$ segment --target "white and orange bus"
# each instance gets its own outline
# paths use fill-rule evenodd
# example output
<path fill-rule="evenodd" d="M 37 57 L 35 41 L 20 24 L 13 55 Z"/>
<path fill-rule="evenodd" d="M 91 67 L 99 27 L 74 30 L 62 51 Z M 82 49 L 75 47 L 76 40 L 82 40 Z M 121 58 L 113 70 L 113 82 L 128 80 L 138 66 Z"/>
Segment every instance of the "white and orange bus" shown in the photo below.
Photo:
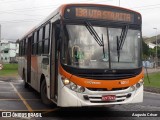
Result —
<path fill-rule="evenodd" d="M 95 106 L 103 106 L 120 104 L 137 103 L 143 101 L 143 77 L 144 77 L 141 60 L 142 52 L 141 40 L 142 22 L 142 18 L 140 13 L 130 10 L 124 8 L 106 5 L 92 4 L 66 4 L 61 6 L 40 24 L 25 35 L 19 42 L 20 47 L 19 52 L 19 73 L 25 83 L 25 87 L 30 86 L 40 93 L 42 101 L 46 104 L 54 102 L 57 106 L 66 107 Z"/>

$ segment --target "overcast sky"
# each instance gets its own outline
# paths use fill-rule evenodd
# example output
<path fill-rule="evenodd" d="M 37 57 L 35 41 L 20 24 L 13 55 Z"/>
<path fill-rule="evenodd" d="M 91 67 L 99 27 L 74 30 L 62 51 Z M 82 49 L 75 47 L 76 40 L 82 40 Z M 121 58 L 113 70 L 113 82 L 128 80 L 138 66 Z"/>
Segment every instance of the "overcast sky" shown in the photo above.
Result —
<path fill-rule="evenodd" d="M 152 36 L 156 34 L 156 29 L 152 29 L 157 27 L 157 34 L 160 34 L 160 0 L 78 0 L 75 2 L 76 0 L 0 0 L 0 22 L 2 29 L 2 33 L 1 37 L 2 39 L 13 40 L 17 40 L 17 39 L 22 37 L 25 33 L 31 29 L 40 22 L 52 12 L 59 6 L 62 4 L 67 3 L 89 3 L 106 4 L 110 5 L 119 6 L 119 2 L 120 2 L 120 6 L 123 7 L 138 11 L 142 14 L 143 22 L 142 28 L 143 30 L 143 36 L 147 36 L 148 37 Z"/>

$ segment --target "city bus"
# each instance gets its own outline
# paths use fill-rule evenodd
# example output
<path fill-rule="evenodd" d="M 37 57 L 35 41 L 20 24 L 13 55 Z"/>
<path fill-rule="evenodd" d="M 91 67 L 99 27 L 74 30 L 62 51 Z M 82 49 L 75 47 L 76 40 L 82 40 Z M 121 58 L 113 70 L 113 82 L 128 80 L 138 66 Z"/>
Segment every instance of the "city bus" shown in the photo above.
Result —
<path fill-rule="evenodd" d="M 26 87 L 30 86 L 39 92 L 43 103 L 49 105 L 53 103 L 61 107 L 71 107 L 94 106 L 105 106 L 134 103 L 138 103 L 143 101 L 143 79 L 144 75 L 142 65 L 142 48 L 141 44 L 142 40 L 142 18 L 140 13 L 124 8 L 115 6 L 95 4 L 66 4 L 62 5 L 52 13 L 42 22 L 27 33 L 19 40 L 19 59 L 18 63 L 19 65 L 18 70 L 20 75 L 24 81 L 24 86 Z"/>

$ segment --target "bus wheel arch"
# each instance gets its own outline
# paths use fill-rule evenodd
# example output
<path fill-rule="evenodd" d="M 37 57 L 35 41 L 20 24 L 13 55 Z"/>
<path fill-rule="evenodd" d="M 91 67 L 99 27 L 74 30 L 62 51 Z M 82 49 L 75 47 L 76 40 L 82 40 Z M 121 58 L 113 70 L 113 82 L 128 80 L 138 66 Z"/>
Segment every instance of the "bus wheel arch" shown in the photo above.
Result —
<path fill-rule="evenodd" d="M 44 74 L 41 75 L 40 84 L 40 94 L 42 102 L 47 105 L 51 105 L 52 103 L 52 101 L 48 99 L 47 94 L 47 89 L 46 80 Z"/>

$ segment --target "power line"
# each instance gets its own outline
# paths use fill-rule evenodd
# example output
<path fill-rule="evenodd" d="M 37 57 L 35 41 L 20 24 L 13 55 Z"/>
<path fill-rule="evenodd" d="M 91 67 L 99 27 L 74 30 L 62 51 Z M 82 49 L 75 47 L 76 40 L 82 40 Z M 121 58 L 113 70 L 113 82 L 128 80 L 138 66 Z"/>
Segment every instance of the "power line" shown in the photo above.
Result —
<path fill-rule="evenodd" d="M 22 12 L 28 10 L 26 11 L 30 11 L 42 9 L 44 10 L 45 9 L 51 9 L 56 8 L 58 7 L 49 6 L 51 7 L 47 7 L 43 6 L 45 7 L 33 7 L 35 8 L 31 7 L 31 8 L 17 9 L 5 10 L 5 11 L 9 12 L 7 11 L 11 12 L 9 11 L 14 12 L 12 11 L 16 12 L 14 11 L 18 12 Z M 2 12 L 1 10 L 0 12 Z"/>
<path fill-rule="evenodd" d="M 152 8 L 147 8 L 135 9 L 138 10 L 144 10 L 155 9 L 160 8 L 160 7 L 150 7 Z"/>
<path fill-rule="evenodd" d="M 60 6 L 60 4 L 55 4 L 57 5 L 49 5 L 45 6 L 33 7 L 25 8 L 21 9 L 17 9 L 5 10 L 6 11 L 12 11 L 21 12 L 26 10 L 31 11 L 35 9 L 37 10 L 41 9 L 45 10 L 43 9 L 52 9 L 56 8 Z M 86 0 L 84 1 L 78 1 L 81 2 L 92 2 L 96 0 Z M 97 1 L 100 2 L 106 2 L 106 0 L 102 0 L 104 1 Z M 95 3 L 97 3 L 96 1 Z M 0 10 L 0 12 L 1 12 L 1 11 Z"/>
<path fill-rule="evenodd" d="M 7 24 L 12 23 L 16 23 L 19 22 L 17 23 L 24 22 L 34 22 L 38 21 L 38 22 L 42 20 L 40 19 L 25 19 L 23 20 L 17 20 L 5 21 L 0 21 L 0 23 L 9 23 Z"/>
<path fill-rule="evenodd" d="M 23 2 L 23 0 L 14 0 L 10 1 L 0 0 L 1 5 L 2 4 L 5 3 L 18 2 Z"/>
<path fill-rule="evenodd" d="M 57 5 L 50 5 L 37 7 L 32 8 L 34 7 L 20 9 L 16 9 L 6 10 L 4 11 L 20 11 L 18 12 L 28 10 L 30 11 L 31 10 L 37 9 L 35 10 L 44 9 L 49 9 L 53 8 L 51 9 L 56 8 L 61 5 L 59 4 L 55 4 Z M 138 9 L 136 8 L 141 9 L 142 9 L 146 7 L 152 7 L 159 6 L 160 4 L 156 4 L 152 5 L 149 5 L 137 7 L 130 8 L 132 9 L 136 9 L 134 8 Z M 96 0 L 85 0 L 83 1 L 78 1 L 81 2 L 93 2 Z M 106 2 L 106 0 L 102 0 L 104 1 L 97 1 L 100 2 Z M 21 0 L 15 0 L 18 1 L 23 1 Z M 11 2 L 16 2 L 14 1 L 10 1 Z M 2 11 L 0 11 L 0 12 L 4 12 Z M 97 3 L 96 1 L 95 3 Z M 8 1 L 8 2 L 9 2 L 9 1 Z"/>
<path fill-rule="evenodd" d="M 133 7 L 136 8 L 140 8 L 141 9 L 142 8 L 149 7 L 153 6 L 151 7 L 159 6 L 160 4 L 155 4 L 153 5 L 149 5 L 137 7 Z"/>
<path fill-rule="evenodd" d="M 21 13 L 9 12 L 4 11 L 0 11 L 0 14 L 6 14 L 4 13 L 9 14 L 13 14 L 20 15 L 31 16 L 35 16 L 33 17 L 37 16 L 40 17 L 40 16 L 44 17 L 46 16 L 39 15 L 35 14 L 37 15 L 33 15 Z"/>
<path fill-rule="evenodd" d="M 22 22 L 36 22 L 36 21 L 41 21 L 42 19 L 41 18 L 38 18 L 38 19 L 24 19 L 24 20 L 0 21 L 1 23 L 18 23 L 19 21 L 21 24 Z M 134 8 L 139 8 L 142 9 L 143 7 L 144 9 L 153 9 L 153 8 L 145 8 L 145 7 L 154 7 L 154 9 L 158 7 L 154 7 L 154 6 L 159 6 L 160 4 L 156 4 L 156 5 L 147 5 L 148 6 L 134 7 Z M 6 12 L 6 11 L 0 11 L 0 12 L 4 12 L 10 14 L 13 13 L 13 14 L 19 14 L 14 12 Z M 27 16 L 39 16 L 39 15 L 29 15 L 29 14 L 23 14 L 23 15 L 27 15 Z M 41 8 L 42 6 L 41 7 L 36 7 L 36 8 Z M 43 7 L 47 7 L 47 6 L 43 6 Z M 84 1 L 81 1 L 81 2 L 84 2 Z M 100 1 L 100 2 L 103 2 L 103 1 Z M 21 9 L 21 10 L 24 10 L 24 9 Z M 29 9 L 28 7 L 27 9 Z M 90 0 L 93 1 L 93 0 Z M 89 1 L 86 1 L 89 2 Z M 56 6 L 56 5 L 53 5 Z M 34 9 L 36 9 L 34 8 Z M 53 7 L 52 8 L 53 8 Z M 159 7 L 158 8 L 159 8 Z M 132 8 L 133 9 L 133 8 Z M 19 9 L 20 10 L 20 9 Z M 22 15 L 22 14 L 21 14 Z M 44 16 L 45 17 L 45 16 Z"/>

